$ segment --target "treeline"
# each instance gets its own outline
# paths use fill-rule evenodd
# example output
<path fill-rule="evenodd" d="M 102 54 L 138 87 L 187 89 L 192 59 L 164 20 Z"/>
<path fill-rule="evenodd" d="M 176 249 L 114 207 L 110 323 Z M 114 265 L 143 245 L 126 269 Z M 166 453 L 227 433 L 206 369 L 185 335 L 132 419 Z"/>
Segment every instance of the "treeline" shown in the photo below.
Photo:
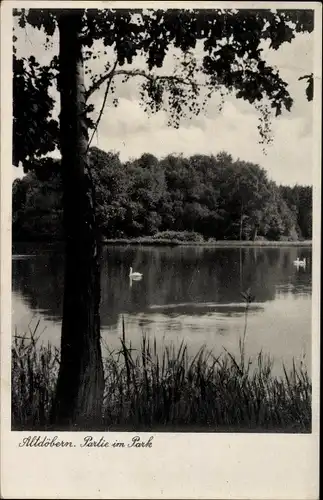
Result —
<path fill-rule="evenodd" d="M 102 234 L 106 238 L 128 238 L 154 235 L 167 231 L 199 233 L 206 239 L 229 240 L 289 240 L 312 239 L 312 188 L 308 186 L 279 186 L 268 178 L 265 170 L 252 163 L 234 159 L 229 154 L 221 153 L 216 156 L 196 155 L 186 158 L 180 155 L 170 155 L 160 160 L 150 154 L 144 154 L 139 158 L 122 163 L 117 153 L 107 152 L 92 147 L 89 153 L 89 162 L 96 194 L 96 211 Z M 60 161 L 51 159 L 41 160 L 23 179 L 16 179 L 13 184 L 13 240 L 62 239 L 62 198 Z"/>

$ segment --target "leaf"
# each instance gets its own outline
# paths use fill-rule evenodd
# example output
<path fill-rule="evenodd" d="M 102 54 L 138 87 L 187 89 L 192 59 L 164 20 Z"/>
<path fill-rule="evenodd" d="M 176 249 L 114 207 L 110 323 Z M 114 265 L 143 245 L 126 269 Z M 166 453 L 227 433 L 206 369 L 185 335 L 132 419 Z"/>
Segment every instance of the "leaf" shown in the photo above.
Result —
<path fill-rule="evenodd" d="M 314 84 L 314 80 L 313 73 L 309 74 L 311 75 L 304 75 L 298 78 L 299 81 L 306 79 L 308 84 L 305 93 L 306 91 L 306 94 L 308 101 L 312 101 L 313 99 Z"/>
<path fill-rule="evenodd" d="M 308 85 L 306 89 L 306 94 L 308 101 L 312 101 L 313 99 L 314 87 L 314 83 L 313 76 L 309 79 L 308 84 Z"/>

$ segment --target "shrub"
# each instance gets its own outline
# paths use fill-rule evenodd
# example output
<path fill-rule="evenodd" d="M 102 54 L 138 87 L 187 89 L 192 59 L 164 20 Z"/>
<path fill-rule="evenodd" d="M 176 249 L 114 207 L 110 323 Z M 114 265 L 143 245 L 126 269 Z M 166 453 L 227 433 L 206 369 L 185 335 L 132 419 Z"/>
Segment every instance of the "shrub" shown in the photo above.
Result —
<path fill-rule="evenodd" d="M 204 238 L 203 237 L 200 233 L 188 231 L 165 231 L 161 232 L 158 232 L 153 235 L 153 239 L 168 240 L 186 241 L 195 242 L 204 242 Z"/>
<path fill-rule="evenodd" d="M 297 236 L 295 239 L 295 235 L 282 235 L 279 237 L 279 241 L 286 242 L 297 242 L 298 240 Z"/>

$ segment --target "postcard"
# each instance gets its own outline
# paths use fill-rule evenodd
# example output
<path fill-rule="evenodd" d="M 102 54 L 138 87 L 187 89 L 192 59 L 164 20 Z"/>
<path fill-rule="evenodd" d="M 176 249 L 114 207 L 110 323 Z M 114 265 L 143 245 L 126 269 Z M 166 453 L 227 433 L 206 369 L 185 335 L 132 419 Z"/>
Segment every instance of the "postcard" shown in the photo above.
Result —
<path fill-rule="evenodd" d="M 4 499 L 19 498 L 291 499 L 318 499 L 320 339 L 322 8 L 318 2 L 131 2 L 5 1 L 1 9 L 1 494 Z"/>

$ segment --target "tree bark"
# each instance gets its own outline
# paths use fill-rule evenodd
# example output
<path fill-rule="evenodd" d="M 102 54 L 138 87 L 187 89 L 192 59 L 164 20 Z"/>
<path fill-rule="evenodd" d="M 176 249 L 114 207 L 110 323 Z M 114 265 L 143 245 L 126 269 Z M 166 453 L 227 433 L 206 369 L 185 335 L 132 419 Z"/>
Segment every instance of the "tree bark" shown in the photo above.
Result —
<path fill-rule="evenodd" d="M 104 383 L 103 366 L 100 339 L 100 261 L 99 257 L 100 245 L 96 230 L 94 204 L 89 176 L 87 170 L 87 149 L 88 137 L 85 119 L 85 99 L 84 72 L 81 45 L 79 38 L 83 11 L 74 9 L 61 14 L 59 21 L 60 45 L 59 61 L 60 69 L 59 87 L 61 99 L 60 130 L 61 135 L 60 142 L 62 161 L 64 224 L 66 243 L 63 311 L 61 345 L 61 360 L 53 412 L 53 422 L 56 427 L 68 428 L 72 425 L 82 429 L 99 425 L 101 418 Z"/>

